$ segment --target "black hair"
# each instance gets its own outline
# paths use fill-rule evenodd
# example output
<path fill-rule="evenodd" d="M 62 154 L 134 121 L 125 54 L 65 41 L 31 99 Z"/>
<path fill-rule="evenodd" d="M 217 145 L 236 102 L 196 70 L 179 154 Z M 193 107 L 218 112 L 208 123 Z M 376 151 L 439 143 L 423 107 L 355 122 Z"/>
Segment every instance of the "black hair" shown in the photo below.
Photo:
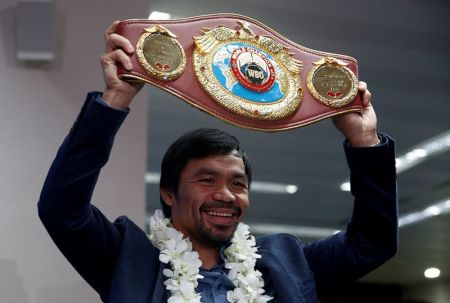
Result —
<path fill-rule="evenodd" d="M 203 159 L 211 156 L 226 155 L 232 153 L 237 156 L 242 158 L 245 168 L 245 172 L 248 182 L 248 186 L 250 186 L 252 175 L 252 170 L 247 156 L 241 147 L 238 139 L 232 135 L 221 130 L 208 128 L 201 128 L 184 134 L 179 138 L 169 147 L 164 156 L 162 162 L 161 167 L 160 188 L 176 194 L 178 189 L 180 178 L 180 174 L 189 161 L 194 160 Z M 171 207 L 165 203 L 160 195 L 160 200 L 163 210 L 164 215 L 171 218 Z"/>

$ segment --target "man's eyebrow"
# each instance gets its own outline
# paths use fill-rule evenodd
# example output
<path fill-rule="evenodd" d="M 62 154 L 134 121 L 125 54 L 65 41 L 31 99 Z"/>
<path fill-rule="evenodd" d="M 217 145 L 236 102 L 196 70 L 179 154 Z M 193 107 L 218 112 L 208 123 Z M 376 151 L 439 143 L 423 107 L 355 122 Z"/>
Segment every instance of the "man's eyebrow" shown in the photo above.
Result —
<path fill-rule="evenodd" d="M 193 176 L 196 177 L 198 177 L 204 175 L 216 176 L 219 175 L 219 172 L 213 169 L 205 167 L 201 168 L 200 168 L 194 172 Z M 238 171 L 232 173 L 233 178 L 241 178 L 247 180 L 247 176 L 245 173 Z"/>
<path fill-rule="evenodd" d="M 236 172 L 232 175 L 236 178 L 242 178 L 247 179 L 247 175 L 244 173 L 240 172 Z"/>
<path fill-rule="evenodd" d="M 205 168 L 200 168 L 195 171 L 193 175 L 195 176 L 208 175 L 218 175 L 218 173 L 217 171 L 210 168 L 203 167 Z"/>

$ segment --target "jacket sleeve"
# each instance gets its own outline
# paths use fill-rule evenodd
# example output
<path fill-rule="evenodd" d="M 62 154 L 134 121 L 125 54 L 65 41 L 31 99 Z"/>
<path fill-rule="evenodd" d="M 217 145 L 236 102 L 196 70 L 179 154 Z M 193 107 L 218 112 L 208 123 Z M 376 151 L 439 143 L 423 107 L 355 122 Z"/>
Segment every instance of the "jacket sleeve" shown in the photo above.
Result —
<path fill-rule="evenodd" d="M 121 241 L 121 236 L 117 228 L 96 208 L 90 202 L 94 188 L 101 169 L 107 162 L 113 143 L 114 137 L 127 114 L 125 111 L 118 111 L 95 101 L 99 93 L 89 93 L 86 101 L 75 123 L 59 149 L 45 181 L 38 204 L 39 216 L 54 242 L 64 255 L 88 283 L 103 297 L 109 286 L 115 260 Z"/>
<path fill-rule="evenodd" d="M 306 245 L 304 251 L 311 269 L 314 273 L 317 285 L 319 291 L 334 289 L 360 278 L 385 262 L 395 254 L 398 246 L 398 228 L 397 193 L 395 163 L 394 141 L 389 137 L 382 135 L 381 146 L 362 148 L 352 148 L 344 144 L 347 160 L 351 173 L 350 178 L 352 195 L 355 197 L 353 213 L 346 230 L 323 240 Z"/>

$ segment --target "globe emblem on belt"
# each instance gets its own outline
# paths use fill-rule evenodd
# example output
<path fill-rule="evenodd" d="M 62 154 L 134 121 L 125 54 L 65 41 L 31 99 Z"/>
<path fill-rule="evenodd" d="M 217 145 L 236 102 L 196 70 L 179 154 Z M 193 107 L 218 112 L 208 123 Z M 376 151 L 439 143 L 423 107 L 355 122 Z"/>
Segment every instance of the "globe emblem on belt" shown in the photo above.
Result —
<path fill-rule="evenodd" d="M 245 47 L 240 47 L 233 51 L 230 61 L 231 68 L 238 81 L 246 88 L 258 92 L 264 92 L 269 90 L 275 82 L 275 70 L 271 62 L 263 52 L 255 48 L 244 46 Z"/>

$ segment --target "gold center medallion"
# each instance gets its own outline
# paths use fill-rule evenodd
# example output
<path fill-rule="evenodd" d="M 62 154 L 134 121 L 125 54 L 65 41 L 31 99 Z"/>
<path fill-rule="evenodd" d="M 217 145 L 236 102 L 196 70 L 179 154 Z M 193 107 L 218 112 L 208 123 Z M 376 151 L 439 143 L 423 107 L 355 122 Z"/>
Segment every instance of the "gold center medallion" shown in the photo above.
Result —
<path fill-rule="evenodd" d="M 304 64 L 293 57 L 288 48 L 269 36 L 258 36 L 252 30 L 249 23 L 238 21 L 239 29 L 222 26 L 217 26 L 213 28 L 203 28 L 200 36 L 194 37 L 195 47 L 193 54 L 193 65 L 196 77 L 203 88 L 213 100 L 228 110 L 243 117 L 258 120 L 280 120 L 294 114 L 299 108 L 303 95 L 300 74 Z"/>
<path fill-rule="evenodd" d="M 183 48 L 177 40 L 175 35 L 164 27 L 157 25 L 145 29 L 143 34 L 139 38 L 136 49 L 136 54 L 139 62 L 146 71 L 156 78 L 162 80 L 174 80 L 181 76 L 184 71 L 186 63 L 186 57 Z"/>

